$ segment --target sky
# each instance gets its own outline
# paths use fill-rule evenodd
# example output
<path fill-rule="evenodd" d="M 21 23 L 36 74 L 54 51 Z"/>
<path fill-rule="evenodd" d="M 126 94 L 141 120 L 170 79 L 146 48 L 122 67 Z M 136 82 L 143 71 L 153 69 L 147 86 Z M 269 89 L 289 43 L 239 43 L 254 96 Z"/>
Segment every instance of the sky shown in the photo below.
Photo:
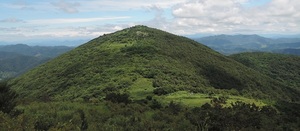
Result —
<path fill-rule="evenodd" d="M 46 40 L 64 40 L 91 39 L 107 33 L 111 33 L 122 29 L 136 25 L 143 25 L 164 30 L 179 35 L 187 36 L 192 35 L 232 34 L 251 34 L 268 35 L 272 34 L 289 35 L 300 35 L 300 4 L 299 0 L 0 0 L 0 41 L 5 42 L 39 41 Z"/>

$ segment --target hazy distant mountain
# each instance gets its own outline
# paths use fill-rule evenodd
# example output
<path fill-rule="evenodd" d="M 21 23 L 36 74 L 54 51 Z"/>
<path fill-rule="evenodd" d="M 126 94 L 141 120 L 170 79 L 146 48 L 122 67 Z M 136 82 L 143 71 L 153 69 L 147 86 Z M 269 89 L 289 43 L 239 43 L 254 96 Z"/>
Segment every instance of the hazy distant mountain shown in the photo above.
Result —
<path fill-rule="evenodd" d="M 85 38 L 87 39 L 70 39 L 64 40 L 62 39 L 58 40 L 54 39 L 56 40 L 51 39 L 47 40 L 49 39 L 37 39 L 33 40 L 19 41 L 10 42 L 6 41 L 0 41 L 0 46 L 3 45 L 15 45 L 17 43 L 21 43 L 31 46 L 38 46 L 36 45 L 41 46 L 78 46 L 89 41 L 91 39 Z"/>
<path fill-rule="evenodd" d="M 257 35 L 217 35 L 215 36 L 211 36 L 195 39 L 195 40 L 208 46 L 224 54 L 232 54 L 242 52 L 262 51 L 266 51 L 271 52 L 274 50 L 283 49 L 288 49 L 286 48 L 295 49 L 300 48 L 300 39 L 298 38 L 281 38 L 275 39 L 267 38 Z"/>
<path fill-rule="evenodd" d="M 7 78 L 14 77 L 23 73 L 55 57 L 72 49 L 74 47 L 60 46 L 47 47 L 43 46 L 30 46 L 23 44 L 19 44 L 15 45 L 10 45 L 0 46 L 0 80 L 3 79 Z"/>
<path fill-rule="evenodd" d="M 300 56 L 300 49 L 293 49 L 289 48 L 287 49 L 283 49 L 275 50 L 272 52 L 284 54 L 289 54 L 296 55 Z"/>
<path fill-rule="evenodd" d="M 73 47 L 63 46 L 30 46 L 23 44 L 17 44 L 15 45 L 10 45 L 0 46 L 0 51 L 11 52 L 12 52 L 24 55 L 31 56 L 41 57 L 45 58 L 48 57 L 52 58 L 57 56 L 72 49 L 73 49 Z"/>

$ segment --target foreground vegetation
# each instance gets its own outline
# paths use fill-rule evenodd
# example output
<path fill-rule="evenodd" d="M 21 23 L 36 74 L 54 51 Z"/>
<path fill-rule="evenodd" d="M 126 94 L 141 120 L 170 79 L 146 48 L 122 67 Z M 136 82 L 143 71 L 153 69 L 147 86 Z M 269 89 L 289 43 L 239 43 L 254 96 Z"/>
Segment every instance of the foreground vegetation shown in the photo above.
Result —
<path fill-rule="evenodd" d="M 185 102 L 180 103 L 172 101 L 165 103 L 161 103 L 159 99 L 148 96 L 140 100 L 133 100 L 126 94 L 113 94 L 108 95 L 101 101 L 77 102 L 67 102 L 43 101 L 27 103 L 24 101 L 14 108 L 15 96 L 7 85 L 1 83 L 0 92 L 0 97 L 9 99 L 12 104 L 3 104 L 3 101 L 0 102 L 1 106 L 10 108 L 1 108 L 0 113 L 0 129 L 3 130 L 92 130 L 179 130 L 298 130 L 300 104 L 282 103 L 277 103 L 273 106 L 258 106 L 254 104 L 246 103 L 239 101 L 230 104 L 227 97 L 211 97 L 209 102 L 192 106 L 186 106 Z"/>

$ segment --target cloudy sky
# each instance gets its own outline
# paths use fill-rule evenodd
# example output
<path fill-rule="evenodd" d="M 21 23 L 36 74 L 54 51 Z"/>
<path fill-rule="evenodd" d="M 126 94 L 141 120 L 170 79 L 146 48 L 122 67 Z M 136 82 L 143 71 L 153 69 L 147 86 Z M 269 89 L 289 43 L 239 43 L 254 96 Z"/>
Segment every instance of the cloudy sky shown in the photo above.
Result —
<path fill-rule="evenodd" d="M 97 37 L 104 33 L 108 33 L 128 27 L 136 25 L 144 25 L 165 30 L 180 35 L 207 34 L 274 34 L 291 35 L 300 34 L 300 4 L 299 0 L 0 0 L 0 41 L 5 41 L 10 42 L 28 40 L 55 39 L 63 39 L 67 40 L 74 39 L 89 39 Z"/>

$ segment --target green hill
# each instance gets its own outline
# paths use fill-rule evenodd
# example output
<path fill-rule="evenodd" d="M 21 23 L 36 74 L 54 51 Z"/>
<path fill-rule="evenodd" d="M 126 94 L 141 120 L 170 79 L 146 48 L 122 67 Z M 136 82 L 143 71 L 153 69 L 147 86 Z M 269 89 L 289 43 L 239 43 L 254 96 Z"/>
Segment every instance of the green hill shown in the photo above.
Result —
<path fill-rule="evenodd" d="M 137 26 L 101 36 L 34 69 L 17 78 L 12 80 L 8 83 L 0 83 L 0 108 L 0 130 L 94 130 L 208 130 L 299 130 L 299 104 L 286 101 L 299 101 L 299 92 L 288 86 L 241 64 L 230 58 L 220 54 L 203 45 L 189 39 L 171 34 L 163 31 L 143 26 Z M 17 93 L 19 97 L 15 99 Z M 17 107 L 13 109 L 17 102 Z M 270 100 L 263 101 L 258 99 Z"/>
<path fill-rule="evenodd" d="M 231 58 L 232 58 L 255 70 L 267 75 L 272 78 L 282 82 L 286 85 L 296 88 L 300 89 L 300 57 L 298 56 L 287 55 L 279 54 L 257 52 L 253 53 L 244 53 L 232 55 Z"/>
<path fill-rule="evenodd" d="M 163 31 L 143 26 L 137 26 L 110 34 L 104 35 L 89 42 L 67 53 L 60 56 L 41 66 L 30 71 L 22 76 L 15 79 L 11 82 L 13 88 L 24 98 L 41 99 L 46 97 L 52 100 L 88 100 L 93 98 L 102 99 L 110 92 L 129 93 L 131 98 L 136 99 L 144 98 L 148 95 L 164 95 L 179 91 L 185 91 L 197 93 L 213 93 L 218 94 L 222 93 L 233 94 L 241 94 L 244 96 L 266 99 L 276 99 L 299 100 L 299 92 L 294 92 L 293 89 L 285 85 L 259 73 L 229 58 L 218 53 L 203 45 L 189 39 L 171 34 Z"/>

